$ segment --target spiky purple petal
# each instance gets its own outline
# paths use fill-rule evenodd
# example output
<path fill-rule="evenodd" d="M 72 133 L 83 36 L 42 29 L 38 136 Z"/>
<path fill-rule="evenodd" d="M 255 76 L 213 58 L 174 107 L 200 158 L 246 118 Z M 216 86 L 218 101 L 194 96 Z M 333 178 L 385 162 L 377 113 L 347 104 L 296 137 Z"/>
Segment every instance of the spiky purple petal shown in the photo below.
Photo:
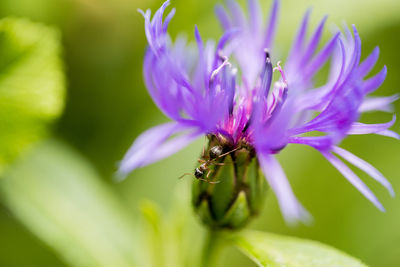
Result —
<path fill-rule="evenodd" d="M 391 185 L 387 179 L 375 168 L 372 165 L 356 156 L 348 151 L 339 147 L 333 147 L 332 151 L 340 156 L 355 166 L 362 170 L 370 176 L 380 183 L 388 190 L 392 197 L 395 195 L 394 191 Z"/>
<path fill-rule="evenodd" d="M 386 211 L 385 210 L 383 206 L 372 192 L 362 181 L 350 168 L 337 158 L 330 153 L 326 152 L 322 152 L 323 156 L 352 184 L 355 187 L 369 200 L 379 209 L 382 211 Z"/>
<path fill-rule="evenodd" d="M 395 101 L 399 99 L 400 95 L 396 94 L 388 97 L 374 97 L 366 98 L 359 108 L 359 112 L 379 111 L 392 112 L 393 108 L 391 104 Z"/>
<path fill-rule="evenodd" d="M 267 180 L 271 187 L 274 191 L 276 195 L 285 220 L 290 224 L 294 224 L 298 221 L 309 222 L 311 217 L 305 208 L 301 205 L 297 199 L 294 194 L 283 170 L 279 163 L 273 156 L 261 154 L 258 158 L 262 169 L 265 175 Z"/>
<path fill-rule="evenodd" d="M 392 127 L 396 120 L 396 116 L 394 115 L 391 121 L 386 123 L 374 124 L 365 124 L 357 122 L 354 122 L 349 130 L 347 134 L 358 135 L 363 134 L 361 135 L 367 134 L 378 133 L 386 130 L 391 127 Z"/>
<path fill-rule="evenodd" d="M 277 22 L 279 10 L 279 0 L 274 0 L 272 5 L 269 17 L 269 20 L 267 24 L 268 25 L 266 31 L 264 43 L 264 47 L 268 49 L 270 49 L 272 48 L 272 44 L 274 39 L 277 25 Z"/>
<path fill-rule="evenodd" d="M 124 157 L 120 164 L 119 172 L 125 175 L 137 168 L 145 166 L 173 154 L 187 145 L 199 136 L 199 133 L 188 127 L 174 122 L 170 122 L 152 128 L 141 134 L 135 141 Z M 183 135 L 169 139 L 173 136 L 180 133 L 183 133 Z"/>
<path fill-rule="evenodd" d="M 365 77 L 374 68 L 379 56 L 379 49 L 375 48 L 369 56 L 361 62 L 361 39 L 354 25 L 350 28 L 345 25 L 342 32 L 336 31 L 324 46 L 320 45 L 326 17 L 321 20 L 311 37 L 307 40 L 310 9 L 305 14 L 285 64 L 274 67 L 269 54 L 273 54 L 273 41 L 276 34 L 279 0 L 273 0 L 268 20 L 264 26 L 258 0 L 248 0 L 248 14 L 233 0 L 227 0 L 227 8 L 217 5 L 215 11 L 224 31 L 217 45 L 209 41 L 204 42 L 196 25 L 194 34 L 196 46 L 195 51 L 180 38 L 174 44 L 167 33 L 168 25 L 175 13 L 174 9 L 162 20 L 169 1 L 165 2 L 152 18 L 150 10 L 140 11 L 145 19 L 145 32 L 149 46 L 144 61 L 144 77 L 147 89 L 159 109 L 174 122 L 155 127 L 138 137 L 122 161 L 119 172 L 126 174 L 134 169 L 155 162 L 174 153 L 202 134 L 222 134 L 235 146 L 243 141 L 254 148 L 263 171 L 277 197 L 285 219 L 290 223 L 308 218 L 308 214 L 295 197 L 280 165 L 273 155 L 279 152 L 289 144 L 300 144 L 314 147 L 365 196 L 382 211 L 383 207 L 370 190 L 334 153 L 365 172 L 386 187 L 393 196 L 393 190 L 386 178 L 370 164 L 337 146 L 349 134 L 376 134 L 400 139 L 400 135 L 388 129 L 395 123 L 395 116 L 391 122 L 376 124 L 364 124 L 358 121 L 364 111 L 392 111 L 391 103 L 398 99 L 398 95 L 386 97 L 369 97 L 385 80 L 387 72 L 386 67 L 370 78 Z M 329 64 L 329 73 L 326 83 L 316 89 L 314 82 L 315 76 L 325 64 Z M 277 82 L 273 83 L 275 69 L 278 76 Z"/>

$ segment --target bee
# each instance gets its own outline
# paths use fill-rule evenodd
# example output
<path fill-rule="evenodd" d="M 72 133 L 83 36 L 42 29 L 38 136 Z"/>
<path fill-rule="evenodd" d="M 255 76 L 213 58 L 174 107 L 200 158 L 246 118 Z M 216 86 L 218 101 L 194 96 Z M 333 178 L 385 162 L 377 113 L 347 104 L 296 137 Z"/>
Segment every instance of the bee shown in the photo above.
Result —
<path fill-rule="evenodd" d="M 239 147 L 235 149 L 225 153 L 223 153 L 223 148 L 221 145 L 217 145 L 210 148 L 209 153 L 209 159 L 205 160 L 203 159 L 199 159 L 198 162 L 202 164 L 201 165 L 195 169 L 193 174 L 189 173 L 186 173 L 179 177 L 179 179 L 180 179 L 187 175 L 193 175 L 196 179 L 204 181 L 211 184 L 215 184 L 221 182 L 219 181 L 211 181 L 210 182 L 209 177 L 212 172 L 209 167 L 212 165 L 217 165 L 221 166 L 225 164 L 223 163 L 219 163 L 215 162 L 216 160 L 229 154 L 239 149 Z M 203 157 L 205 156 L 204 149 L 203 150 Z M 203 178 L 205 174 L 206 174 L 206 178 Z"/>

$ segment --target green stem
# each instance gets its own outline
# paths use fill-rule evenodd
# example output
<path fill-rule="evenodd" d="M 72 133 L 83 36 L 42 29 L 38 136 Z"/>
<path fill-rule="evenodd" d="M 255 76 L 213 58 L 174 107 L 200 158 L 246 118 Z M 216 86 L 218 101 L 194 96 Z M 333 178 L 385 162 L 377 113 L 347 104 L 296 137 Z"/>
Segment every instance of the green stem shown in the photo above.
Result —
<path fill-rule="evenodd" d="M 214 267 L 218 261 L 218 259 L 222 249 L 223 240 L 221 238 L 222 233 L 218 231 L 213 230 L 209 230 L 208 233 L 207 237 L 203 245 L 203 247 L 202 262 L 201 267 Z"/>

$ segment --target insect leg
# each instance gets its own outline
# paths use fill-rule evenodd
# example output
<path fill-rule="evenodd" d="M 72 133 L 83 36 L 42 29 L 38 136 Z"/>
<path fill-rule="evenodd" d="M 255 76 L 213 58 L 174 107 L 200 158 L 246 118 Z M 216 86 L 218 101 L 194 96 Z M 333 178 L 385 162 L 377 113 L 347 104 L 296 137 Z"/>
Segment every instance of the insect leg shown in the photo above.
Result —
<path fill-rule="evenodd" d="M 234 149 L 225 153 L 220 155 L 218 158 L 223 157 L 241 148 L 242 147 L 238 147 Z"/>
<path fill-rule="evenodd" d="M 221 181 L 210 181 L 202 178 L 198 178 L 198 179 L 208 183 L 211 184 L 216 184 L 220 182 Z"/>
<path fill-rule="evenodd" d="M 203 145 L 202 154 L 202 158 L 205 158 L 205 148 L 207 140 L 207 137 L 205 137 L 205 140 Z"/>

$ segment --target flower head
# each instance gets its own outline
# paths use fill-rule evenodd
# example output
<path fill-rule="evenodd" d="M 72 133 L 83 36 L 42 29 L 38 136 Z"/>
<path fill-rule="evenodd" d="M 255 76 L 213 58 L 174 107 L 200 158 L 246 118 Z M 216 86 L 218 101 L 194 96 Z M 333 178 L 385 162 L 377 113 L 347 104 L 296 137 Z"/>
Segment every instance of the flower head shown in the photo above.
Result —
<path fill-rule="evenodd" d="M 139 136 L 122 161 L 119 171 L 124 174 L 164 158 L 176 152 L 202 135 L 214 136 L 231 149 L 237 149 L 243 145 L 254 150 L 267 181 L 277 196 L 283 215 L 288 222 L 307 219 L 309 215 L 296 198 L 282 168 L 274 156 L 289 144 L 300 144 L 310 146 L 318 151 L 337 169 L 368 199 L 380 209 L 384 209 L 376 197 L 362 181 L 338 156 L 367 173 L 387 188 L 390 194 L 394 194 L 390 183 L 373 166 L 345 150 L 337 146 L 346 136 L 356 134 L 379 134 L 399 139 L 399 135 L 389 130 L 395 121 L 395 115 L 392 121 L 380 124 L 365 124 L 358 122 L 361 112 L 378 111 L 391 111 L 391 103 L 399 97 L 367 97 L 382 84 L 386 75 L 386 67 L 369 79 L 365 78 L 374 66 L 380 53 L 378 47 L 361 63 L 361 41 L 355 26 L 345 29 L 343 33 L 339 31 L 317 52 L 326 19 L 322 20 L 310 38 L 306 40 L 310 11 L 306 12 L 288 57 L 281 66 L 280 62 L 273 64 L 270 56 L 273 52 L 273 44 L 277 23 L 279 0 L 274 0 L 268 19 L 264 26 L 257 0 L 248 0 L 248 12 L 247 17 L 236 1 L 227 1 L 227 8 L 217 6 L 216 13 L 225 32 L 216 44 L 211 41 L 203 42 L 199 30 L 195 28 L 196 50 L 181 37 L 173 43 L 167 33 L 168 24 L 175 13 L 174 9 L 163 19 L 165 9 L 170 4 L 167 0 L 151 19 L 151 11 L 141 12 L 145 19 L 145 32 L 149 44 L 144 61 L 144 78 L 148 90 L 158 108 L 173 121 L 157 126 Z M 329 77 L 323 86 L 316 88 L 313 83 L 314 76 L 329 61 Z"/>

